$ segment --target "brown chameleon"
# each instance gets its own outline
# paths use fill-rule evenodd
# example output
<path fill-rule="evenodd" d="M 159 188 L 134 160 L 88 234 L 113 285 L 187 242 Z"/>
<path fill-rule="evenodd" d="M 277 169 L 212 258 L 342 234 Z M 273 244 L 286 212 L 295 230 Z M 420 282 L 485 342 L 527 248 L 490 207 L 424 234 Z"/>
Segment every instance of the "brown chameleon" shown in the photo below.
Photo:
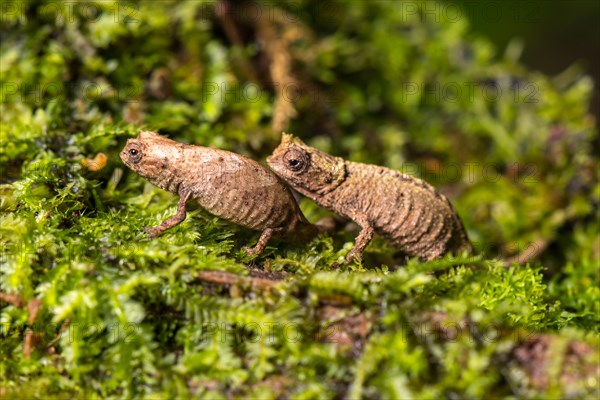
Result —
<path fill-rule="evenodd" d="M 348 263 L 354 258 L 361 259 L 363 250 L 371 240 L 375 232 L 389 239 L 405 254 L 428 260 L 440 257 L 449 251 L 455 253 L 473 250 L 459 216 L 447 198 L 424 181 L 385 167 L 352 162 L 325 153 L 309 146 L 291 135 L 283 133 L 282 142 L 267 160 L 272 169 L 295 189 L 320 205 L 358 223 L 362 228 L 355 241 L 355 245 L 345 258 Z"/>
<path fill-rule="evenodd" d="M 283 236 L 297 240 L 307 240 L 317 233 L 317 229 L 305 219 L 288 187 L 268 168 L 248 158 L 228 151 L 176 142 L 153 132 L 141 131 L 136 139 L 129 139 L 119 156 L 127 166 L 153 184 L 180 196 L 177 213 L 164 221 L 159 226 L 144 229 L 151 239 L 180 223 L 186 218 L 186 203 L 188 199 L 193 199 L 202 207 L 214 215 L 252 229 L 263 231 L 254 249 L 244 248 L 249 255 L 261 254 L 271 236 Z"/>

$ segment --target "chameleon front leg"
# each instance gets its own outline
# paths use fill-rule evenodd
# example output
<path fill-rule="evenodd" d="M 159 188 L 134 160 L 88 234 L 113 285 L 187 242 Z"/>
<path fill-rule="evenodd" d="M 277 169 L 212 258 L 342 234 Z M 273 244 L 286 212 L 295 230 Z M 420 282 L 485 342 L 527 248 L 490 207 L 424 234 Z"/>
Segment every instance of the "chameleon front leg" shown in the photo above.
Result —
<path fill-rule="evenodd" d="M 355 259 L 362 260 L 362 255 L 363 251 L 372 239 L 374 234 L 374 228 L 370 224 L 366 223 L 364 224 L 360 224 L 362 228 L 359 234 L 355 240 L 355 245 L 347 255 L 346 258 L 346 263 L 349 264 Z"/>
<path fill-rule="evenodd" d="M 179 198 L 177 213 L 164 221 L 160 225 L 153 227 L 145 227 L 144 231 L 149 234 L 148 236 L 150 240 L 157 236 L 161 235 L 163 233 L 167 230 L 175 226 L 185 220 L 186 216 L 186 203 L 190 196 L 192 192 L 187 192 L 183 194 Z"/>
<path fill-rule="evenodd" d="M 284 233 L 286 228 L 266 228 L 262 233 L 256 245 L 252 248 L 245 246 L 244 245 L 243 250 L 250 256 L 258 255 L 263 252 L 268 242 L 272 236 Z"/>

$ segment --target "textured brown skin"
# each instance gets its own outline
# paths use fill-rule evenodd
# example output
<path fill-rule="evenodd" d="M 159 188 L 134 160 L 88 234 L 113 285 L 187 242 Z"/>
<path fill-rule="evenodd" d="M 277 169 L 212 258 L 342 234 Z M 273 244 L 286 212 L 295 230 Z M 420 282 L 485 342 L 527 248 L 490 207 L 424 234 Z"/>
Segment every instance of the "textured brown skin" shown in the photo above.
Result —
<path fill-rule="evenodd" d="M 150 239 L 161 234 L 184 220 L 186 216 L 185 204 L 188 199 L 193 199 L 202 207 L 214 215 L 254 230 L 263 231 L 256 246 L 252 249 L 244 248 L 249 255 L 261 254 L 271 236 L 283 236 L 296 240 L 306 240 L 318 233 L 316 228 L 305 219 L 288 187 L 268 168 L 246 157 L 226 151 L 212 148 L 179 143 L 153 132 L 142 131 L 136 139 L 129 139 L 120 156 L 123 162 L 131 169 L 161 189 L 167 190 L 180 196 L 177 213 L 156 227 L 143 229 L 149 234 Z"/>
<path fill-rule="evenodd" d="M 388 168 L 343 160 L 308 146 L 291 135 L 284 133 L 280 145 L 267 160 L 271 168 L 296 190 L 328 209 L 357 222 L 362 229 L 355 241 L 355 245 L 345 260 L 350 263 L 354 258 L 361 259 L 363 251 L 372 238 L 375 232 L 389 239 L 405 254 L 428 260 L 443 256 L 446 252 L 459 253 L 473 250 L 460 218 L 448 199 L 424 181 Z"/>

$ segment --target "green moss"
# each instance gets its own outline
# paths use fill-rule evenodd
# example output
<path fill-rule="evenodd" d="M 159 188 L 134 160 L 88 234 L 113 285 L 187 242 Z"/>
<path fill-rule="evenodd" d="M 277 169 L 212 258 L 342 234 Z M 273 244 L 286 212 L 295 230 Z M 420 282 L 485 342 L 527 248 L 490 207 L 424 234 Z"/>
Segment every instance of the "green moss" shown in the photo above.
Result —
<path fill-rule="evenodd" d="M 276 28 L 295 38 L 288 47 L 297 83 L 305 89 L 294 104 L 298 113 L 287 129 L 320 148 L 354 160 L 382 164 L 421 176 L 450 194 L 481 256 L 421 263 L 399 259 L 391 246 L 378 238 L 368 248 L 364 264 L 338 265 L 352 246 L 355 230 L 324 234 L 303 245 L 275 241 L 256 259 L 248 259 L 240 249 L 258 235 L 194 209 L 183 223 L 151 242 L 141 230 L 175 213 L 177 198 L 150 185 L 125 167 L 117 156 L 127 138 L 148 127 L 181 141 L 220 147 L 263 160 L 280 138 L 270 127 L 276 95 L 266 76 L 261 42 L 285 37 L 255 39 L 252 18 L 233 20 L 251 40 L 233 45 L 209 1 L 118 3 L 93 3 L 102 8 L 96 20 L 76 7 L 72 18 L 53 18 L 70 13 L 67 3 L 22 3 L 2 21 L 0 131 L 1 333 L 0 393 L 16 397 L 188 397 L 395 398 L 584 396 L 598 391 L 597 384 L 528 386 L 526 368 L 511 360 L 514 348 L 538 332 L 559 338 L 548 365 L 559 365 L 570 340 L 582 340 L 597 350 L 600 295 L 598 288 L 598 153 L 594 120 L 587 112 L 593 84 L 588 77 L 565 72 L 556 79 L 528 71 L 511 56 L 500 57 L 486 40 L 470 35 L 466 21 L 433 20 L 399 10 L 395 2 L 320 3 L 315 1 L 285 2 L 276 6 L 286 14 L 260 9 Z M 281 283 L 258 288 L 248 283 L 218 285 L 198 278 L 202 271 L 224 271 L 244 278 L 254 275 L 282 277 Z M 499 260 L 526 249 L 536 251 L 535 263 L 503 269 Z M 305 199 L 300 204 L 311 222 L 329 214 Z M 81 162 L 103 152 L 108 162 L 100 171 L 90 171 Z"/>

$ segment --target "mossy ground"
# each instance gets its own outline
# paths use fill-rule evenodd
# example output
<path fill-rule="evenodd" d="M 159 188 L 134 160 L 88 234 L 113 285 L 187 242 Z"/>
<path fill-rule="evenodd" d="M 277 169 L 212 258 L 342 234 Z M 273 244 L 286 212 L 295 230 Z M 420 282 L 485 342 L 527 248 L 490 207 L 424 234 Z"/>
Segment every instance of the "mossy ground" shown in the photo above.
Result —
<path fill-rule="evenodd" d="M 4 3 L 0 50 L 2 95 L 0 132 L 1 200 L 1 394 L 16 398 L 167 397 L 418 398 L 584 397 L 598 393 L 598 357 L 600 236 L 597 132 L 593 117 L 587 113 L 593 82 L 573 69 L 553 78 L 523 68 L 514 47 L 499 55 L 488 42 L 469 33 L 467 20 L 426 19 L 389 2 L 322 3 L 309 0 L 255 5 L 192 1 L 178 2 L 90 3 L 93 7 L 68 2 Z M 301 245 L 275 241 L 257 259 L 248 259 L 240 249 L 258 235 L 195 209 L 182 224 L 150 242 L 142 231 L 175 213 L 177 197 L 153 187 L 124 167 L 117 155 L 127 139 L 143 128 L 155 130 L 181 141 L 220 147 L 262 160 L 275 147 L 284 128 L 319 148 L 353 160 L 389 166 L 423 177 L 451 196 L 480 255 L 473 258 L 406 264 L 383 239 L 370 244 L 364 264 L 338 265 L 351 246 L 356 231 L 342 230 Z M 305 199 L 300 204 L 311 222 L 328 214 Z M 499 259 L 528 254 L 532 262 L 504 269 Z M 106 165 L 95 156 L 105 153 Z"/>

